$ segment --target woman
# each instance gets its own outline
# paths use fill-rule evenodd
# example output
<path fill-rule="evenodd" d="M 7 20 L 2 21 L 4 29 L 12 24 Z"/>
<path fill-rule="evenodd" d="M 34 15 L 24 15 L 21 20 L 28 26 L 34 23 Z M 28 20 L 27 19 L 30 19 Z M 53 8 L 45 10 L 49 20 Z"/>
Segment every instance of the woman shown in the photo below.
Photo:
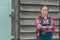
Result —
<path fill-rule="evenodd" d="M 36 36 L 37 34 L 36 40 L 52 40 L 52 35 L 53 37 L 52 32 L 54 32 L 56 27 L 55 24 L 54 19 L 50 16 L 48 16 L 48 12 L 49 8 L 45 5 L 41 7 L 41 16 L 37 16 L 35 20 L 36 30 Z"/>

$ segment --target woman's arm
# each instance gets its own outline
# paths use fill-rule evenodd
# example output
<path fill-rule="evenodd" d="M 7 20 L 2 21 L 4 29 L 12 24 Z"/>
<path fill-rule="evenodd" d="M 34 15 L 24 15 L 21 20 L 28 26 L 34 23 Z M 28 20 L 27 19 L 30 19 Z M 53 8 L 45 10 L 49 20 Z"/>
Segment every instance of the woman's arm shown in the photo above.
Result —
<path fill-rule="evenodd" d="M 36 30 L 36 34 L 39 35 L 39 31 L 43 30 L 44 31 L 45 31 L 45 27 L 41 25 L 40 19 L 39 16 L 35 18 L 35 22 Z"/>
<path fill-rule="evenodd" d="M 39 35 L 39 18 L 38 15 L 35 19 L 35 23 L 36 29 L 36 34 Z"/>
<path fill-rule="evenodd" d="M 51 16 L 51 27 L 50 25 L 49 30 L 46 31 L 48 31 L 55 32 L 56 26 L 56 24 L 53 18 Z"/>
<path fill-rule="evenodd" d="M 52 23 L 51 31 L 54 32 L 56 28 L 56 24 L 54 19 L 51 17 L 51 22 L 52 20 L 51 24 Z"/>

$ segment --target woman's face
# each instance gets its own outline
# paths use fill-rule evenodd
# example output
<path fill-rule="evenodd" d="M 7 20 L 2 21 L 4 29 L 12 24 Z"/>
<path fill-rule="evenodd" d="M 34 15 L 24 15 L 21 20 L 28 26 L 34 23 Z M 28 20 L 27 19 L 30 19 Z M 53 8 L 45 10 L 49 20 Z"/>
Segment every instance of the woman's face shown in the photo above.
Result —
<path fill-rule="evenodd" d="M 42 6 L 41 13 L 42 16 L 47 16 L 48 14 L 48 9 L 45 5 L 43 8 Z"/>

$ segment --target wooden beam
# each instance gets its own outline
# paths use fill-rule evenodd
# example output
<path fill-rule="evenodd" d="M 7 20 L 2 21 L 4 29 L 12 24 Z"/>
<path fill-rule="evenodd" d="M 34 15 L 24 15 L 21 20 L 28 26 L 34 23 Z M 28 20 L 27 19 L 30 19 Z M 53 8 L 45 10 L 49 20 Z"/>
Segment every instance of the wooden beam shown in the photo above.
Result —
<path fill-rule="evenodd" d="M 59 40 L 60 40 L 60 0 L 59 1 Z"/>
<path fill-rule="evenodd" d="M 20 34 L 19 36 L 20 30 L 20 25 L 19 27 L 20 23 L 20 19 L 19 21 L 20 13 L 19 14 L 20 9 L 20 4 L 19 6 L 20 0 L 12 0 L 12 7 L 13 11 L 11 15 L 12 15 L 11 20 L 12 18 L 12 23 L 11 21 L 12 25 L 11 30 L 12 28 L 11 32 L 12 30 L 12 35 L 14 36 L 14 40 L 16 40 L 20 39 Z"/>

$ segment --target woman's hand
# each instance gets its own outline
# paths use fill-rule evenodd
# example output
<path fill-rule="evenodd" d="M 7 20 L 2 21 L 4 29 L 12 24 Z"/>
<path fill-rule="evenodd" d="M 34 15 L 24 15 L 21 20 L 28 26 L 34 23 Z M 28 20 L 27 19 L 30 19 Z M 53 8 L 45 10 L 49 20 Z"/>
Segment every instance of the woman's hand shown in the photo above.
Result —
<path fill-rule="evenodd" d="M 44 32 L 54 32 L 54 27 L 53 29 L 51 25 L 50 27 L 46 28 L 46 31 Z"/>

